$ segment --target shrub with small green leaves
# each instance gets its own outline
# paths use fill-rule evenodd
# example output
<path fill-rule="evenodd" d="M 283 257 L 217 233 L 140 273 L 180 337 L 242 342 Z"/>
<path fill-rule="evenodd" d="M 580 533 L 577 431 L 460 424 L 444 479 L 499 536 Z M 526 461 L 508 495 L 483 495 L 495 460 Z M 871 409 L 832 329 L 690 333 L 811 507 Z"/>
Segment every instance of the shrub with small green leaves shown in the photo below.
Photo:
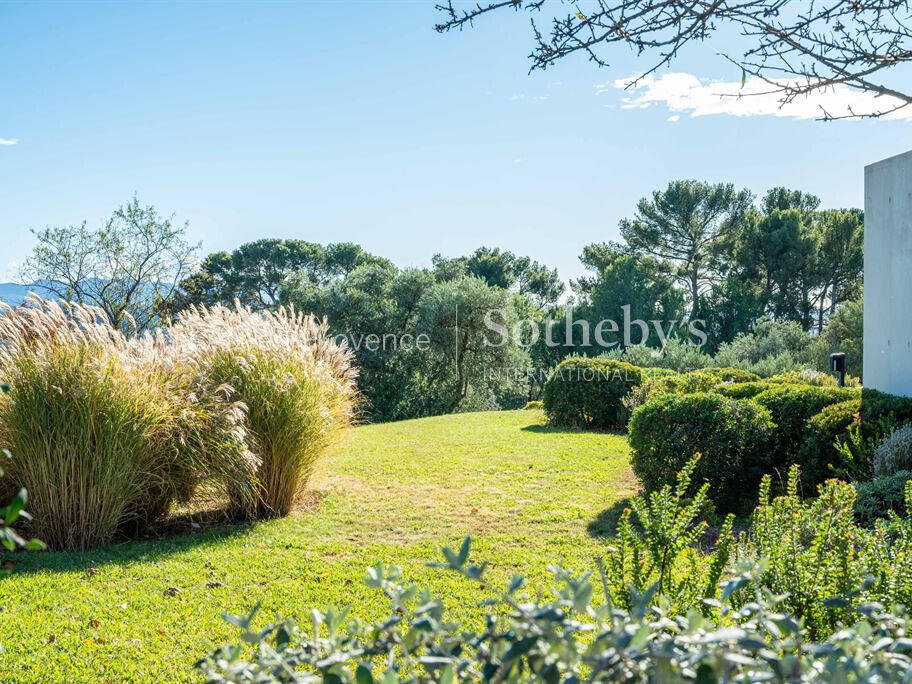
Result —
<path fill-rule="evenodd" d="M 708 367 L 701 370 L 718 377 L 722 382 L 731 383 L 736 383 L 753 382 L 761 380 L 760 376 L 756 374 L 739 368 L 729 367 Z"/>
<path fill-rule="evenodd" d="M 523 410 L 543 410 L 543 405 L 542 401 L 538 400 L 532 400 L 534 401 L 529 401 L 524 405 Z"/>
<path fill-rule="evenodd" d="M 783 479 L 790 465 L 797 460 L 799 450 L 805 439 L 808 421 L 827 406 L 859 397 L 859 390 L 850 388 L 824 387 L 785 384 L 772 387 L 756 395 L 752 401 L 768 410 L 776 427 L 769 472 L 778 472 Z"/>
<path fill-rule="evenodd" d="M 912 624 L 901 607 L 889 610 L 881 603 L 861 601 L 864 588 L 828 599 L 829 609 L 846 617 L 843 628 L 826 634 L 805 625 L 801 616 L 789 612 L 789 597 L 776 594 L 766 586 L 766 564 L 740 561 L 701 604 L 707 612 L 694 608 L 677 615 L 654 582 L 644 593 L 631 588 L 628 610 L 611 601 L 606 568 L 600 565 L 602 599 L 597 600 L 590 572 L 579 576 L 553 566 L 555 586 L 550 597 L 528 594 L 523 577 L 516 575 L 503 587 L 489 589 L 488 616 L 482 628 L 473 631 L 447 617 L 443 601 L 428 589 L 405 583 L 400 569 L 379 564 L 368 570 L 367 585 L 386 596 L 389 615 L 371 624 L 355 619 L 349 609 L 312 610 L 307 626 L 288 619 L 254 628 L 259 606 L 244 616 L 225 616 L 240 632 L 241 643 L 221 646 L 196 663 L 207 683 L 253 683 L 296 682 L 339 684 L 423 684 L 553 682 L 631 683 L 724 682 L 871 682 L 910 681 L 912 671 L 908 634 Z M 444 572 L 453 572 L 475 584 L 485 579 L 485 565 L 472 563 L 468 539 L 457 552 L 445 550 L 445 562 L 433 564 Z"/>
<path fill-rule="evenodd" d="M 850 427 L 858 422 L 861 403 L 861 398 L 856 398 L 826 406 L 807 422 L 804 439 L 796 458 L 801 465 L 802 485 L 809 492 L 814 492 L 817 485 L 832 477 L 844 477 L 851 473 L 856 473 L 865 467 L 853 457 L 849 462 L 845 457 L 847 452 L 842 446 L 849 437 L 848 432 Z"/>
<path fill-rule="evenodd" d="M 542 398 L 544 410 L 550 422 L 556 425 L 589 429 L 623 429 L 627 424 L 629 412 L 623 401 L 633 387 L 640 385 L 642 381 L 641 369 L 627 363 L 606 358 L 572 357 L 561 362 L 552 372 L 544 386 Z"/>
<path fill-rule="evenodd" d="M 634 411 L 629 424 L 629 440 L 632 451 L 632 465 L 634 472 L 648 492 L 675 483 L 677 474 L 696 453 L 702 456 L 693 476 L 697 482 L 709 482 L 711 486 L 709 496 L 720 513 L 745 511 L 753 504 L 758 485 L 768 465 L 769 445 L 774 428 L 768 412 L 750 401 L 729 399 L 714 393 L 697 393 L 686 395 L 660 395 L 652 398 Z"/>
<path fill-rule="evenodd" d="M 861 427 L 865 438 L 879 441 L 888 434 L 894 428 L 912 421 L 912 398 L 893 395 L 869 388 L 862 388 L 861 393 L 862 402 L 860 412 Z"/>
<path fill-rule="evenodd" d="M 719 384 L 713 387 L 712 391 L 723 396 L 734 399 L 750 399 L 772 387 L 765 381 L 752 381 L 729 384 Z"/>
<path fill-rule="evenodd" d="M 720 529 L 713 552 L 706 558 L 698 549 L 698 543 L 708 528 L 708 523 L 699 517 L 711 506 L 708 496 L 709 484 L 705 483 L 691 495 L 691 481 L 700 459 L 695 457 L 678 473 L 675 487 L 668 485 L 646 495 L 635 497 L 620 518 L 616 535 L 608 549 L 604 561 L 606 569 L 606 586 L 612 601 L 626 610 L 632 609 L 631 595 L 645 594 L 653 584 L 679 613 L 686 613 L 688 608 L 701 605 L 701 599 L 713 597 L 723 572 L 730 561 L 735 542 L 733 531 L 734 518 L 731 514 L 726 517 Z"/>
<path fill-rule="evenodd" d="M 900 516 L 905 516 L 907 512 L 905 501 L 905 493 L 906 483 L 912 480 L 912 473 L 908 470 L 901 470 L 888 475 L 880 476 L 868 481 L 855 484 L 856 496 L 854 512 L 857 522 L 866 527 L 872 527 L 878 519 L 886 518 L 891 511 Z"/>
<path fill-rule="evenodd" d="M 661 392 L 679 394 L 690 394 L 698 392 L 706 392 L 711 390 L 722 381 L 721 376 L 704 370 L 698 370 L 681 374 L 669 375 L 650 382 L 650 394 L 656 394 Z"/>

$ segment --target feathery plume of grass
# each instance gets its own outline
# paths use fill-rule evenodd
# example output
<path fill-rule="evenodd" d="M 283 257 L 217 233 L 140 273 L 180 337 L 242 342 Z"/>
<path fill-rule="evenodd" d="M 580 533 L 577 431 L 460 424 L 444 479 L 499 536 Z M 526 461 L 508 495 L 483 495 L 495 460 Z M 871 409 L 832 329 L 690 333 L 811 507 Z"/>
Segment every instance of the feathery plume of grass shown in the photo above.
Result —
<path fill-rule="evenodd" d="M 0 447 L 10 450 L 6 479 L 30 491 L 30 506 L 35 516 L 35 532 L 53 548 L 84 549 L 107 543 L 128 522 L 149 524 L 162 515 L 175 500 L 187 500 L 202 481 L 214 480 L 239 500 L 253 506 L 257 494 L 251 478 L 258 464 L 246 448 L 244 405 L 232 401 L 228 390 L 201 393 L 196 366 L 176 357 L 161 338 L 128 338 L 121 330 L 110 325 L 103 313 L 95 308 L 30 296 L 22 307 L 0 309 L 0 381 L 10 388 L 0 399 Z"/>
<path fill-rule="evenodd" d="M 335 343 L 327 334 L 327 323 L 284 306 L 273 312 L 253 312 L 238 303 L 233 307 L 192 308 L 182 313 L 174 324 L 163 331 L 169 349 L 178 356 L 189 355 L 198 365 L 201 381 L 211 386 L 230 386 L 247 408 L 248 445 L 260 462 L 257 475 L 260 500 L 252 510 L 243 497 L 233 493 L 233 504 L 239 514 L 267 517 L 289 514 L 307 484 L 317 459 L 353 420 L 357 401 L 352 353 L 346 346 Z"/>

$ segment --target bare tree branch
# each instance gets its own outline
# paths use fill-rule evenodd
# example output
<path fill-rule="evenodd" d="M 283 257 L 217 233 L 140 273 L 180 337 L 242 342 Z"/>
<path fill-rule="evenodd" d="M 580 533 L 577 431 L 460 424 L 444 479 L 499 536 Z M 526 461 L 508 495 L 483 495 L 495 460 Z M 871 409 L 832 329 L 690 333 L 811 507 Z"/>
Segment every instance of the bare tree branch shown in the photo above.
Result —
<path fill-rule="evenodd" d="M 821 109 L 822 120 L 881 117 L 898 111 L 912 104 L 911 93 L 885 80 L 889 71 L 912 60 L 912 25 L 909 0 L 594 0 L 586 5 L 585 15 L 573 0 L 559 0 L 566 11 L 551 17 L 550 31 L 540 31 L 534 17 L 544 15 L 545 0 L 502 0 L 459 11 L 451 0 L 437 6 L 444 19 L 434 27 L 439 32 L 464 29 L 487 14 L 506 9 L 531 12 L 534 43 L 530 70 L 543 70 L 571 54 L 582 53 L 599 66 L 609 66 L 604 52 L 614 44 L 623 45 L 652 60 L 627 87 L 635 87 L 642 78 L 672 63 L 687 44 L 702 42 L 725 27 L 735 27 L 747 43 L 742 55 L 723 54 L 726 59 L 742 70 L 743 79 L 750 74 L 768 84 L 782 106 L 828 88 L 843 87 L 884 97 L 882 105 L 865 112 L 853 111 L 834 113 Z"/>

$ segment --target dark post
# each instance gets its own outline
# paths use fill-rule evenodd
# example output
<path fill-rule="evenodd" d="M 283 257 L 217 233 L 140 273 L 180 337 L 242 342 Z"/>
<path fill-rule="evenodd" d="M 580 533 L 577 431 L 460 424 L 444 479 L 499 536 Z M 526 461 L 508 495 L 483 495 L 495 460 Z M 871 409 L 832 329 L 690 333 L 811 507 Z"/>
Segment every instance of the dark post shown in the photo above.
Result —
<path fill-rule="evenodd" d="M 844 387 L 846 366 L 846 357 L 845 353 L 832 353 L 830 356 L 830 371 L 837 373 L 838 386 Z"/>

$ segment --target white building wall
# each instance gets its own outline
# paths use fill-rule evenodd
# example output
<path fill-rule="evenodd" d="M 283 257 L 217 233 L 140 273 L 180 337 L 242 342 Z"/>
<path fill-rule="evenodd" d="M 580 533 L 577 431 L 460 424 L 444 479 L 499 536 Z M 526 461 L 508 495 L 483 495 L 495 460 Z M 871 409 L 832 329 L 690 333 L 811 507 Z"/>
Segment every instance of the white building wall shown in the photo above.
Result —
<path fill-rule="evenodd" d="M 863 385 L 894 394 L 912 396 L 912 151 L 871 164 L 865 168 L 864 235 L 864 342 Z"/>

